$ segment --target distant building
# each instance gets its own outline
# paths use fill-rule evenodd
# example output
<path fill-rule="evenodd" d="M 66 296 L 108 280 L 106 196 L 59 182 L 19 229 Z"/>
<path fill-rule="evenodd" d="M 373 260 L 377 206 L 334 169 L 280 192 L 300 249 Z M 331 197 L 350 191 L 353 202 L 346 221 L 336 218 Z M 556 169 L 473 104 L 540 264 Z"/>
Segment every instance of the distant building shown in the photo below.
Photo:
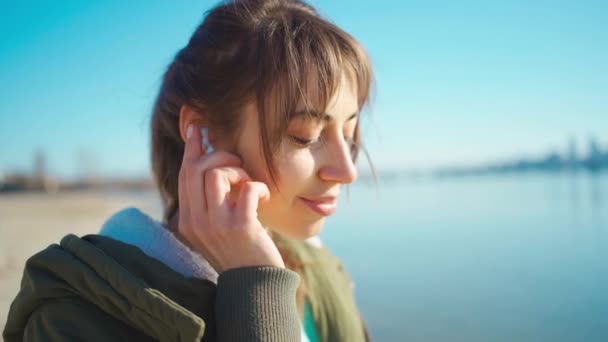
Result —
<path fill-rule="evenodd" d="M 33 162 L 33 168 L 30 174 L 23 172 L 15 172 L 4 175 L 5 174 L 0 175 L 0 192 L 40 191 L 49 192 L 57 192 L 60 187 L 60 182 L 47 174 L 47 167 L 46 156 L 42 150 L 38 150 L 34 155 Z"/>
<path fill-rule="evenodd" d="M 578 158 L 576 141 L 574 137 L 571 137 L 568 143 L 568 148 L 567 157 L 566 161 L 567 167 L 573 169 L 577 167 L 578 163 Z"/>
<path fill-rule="evenodd" d="M 34 158 L 33 177 L 37 179 L 44 180 L 47 176 L 47 168 L 46 157 L 43 151 L 38 149 L 34 155 Z"/>
<path fill-rule="evenodd" d="M 590 137 L 589 142 L 589 152 L 587 157 L 584 162 L 585 166 L 589 168 L 590 170 L 595 171 L 602 167 L 603 161 L 603 155 L 598 142 L 595 137 Z"/>

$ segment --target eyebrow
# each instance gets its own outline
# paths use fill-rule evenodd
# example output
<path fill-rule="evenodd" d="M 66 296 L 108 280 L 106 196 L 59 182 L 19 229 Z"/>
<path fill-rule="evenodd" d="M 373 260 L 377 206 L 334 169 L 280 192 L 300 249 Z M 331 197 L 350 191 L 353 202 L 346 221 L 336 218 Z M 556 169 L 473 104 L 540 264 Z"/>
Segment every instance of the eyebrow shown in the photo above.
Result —
<path fill-rule="evenodd" d="M 329 114 L 314 110 L 301 110 L 295 112 L 290 119 L 291 119 L 302 116 L 309 115 L 313 117 L 326 122 L 330 122 L 334 120 L 333 116 Z M 358 113 L 359 112 L 354 112 L 356 113 L 351 114 L 346 121 L 350 121 L 357 117 Z"/>

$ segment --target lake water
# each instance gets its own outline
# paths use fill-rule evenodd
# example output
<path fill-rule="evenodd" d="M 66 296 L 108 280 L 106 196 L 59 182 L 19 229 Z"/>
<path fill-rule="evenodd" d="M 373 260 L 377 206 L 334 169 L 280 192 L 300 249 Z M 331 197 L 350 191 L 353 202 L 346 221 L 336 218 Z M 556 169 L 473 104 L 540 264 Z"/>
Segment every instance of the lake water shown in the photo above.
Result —
<path fill-rule="evenodd" d="M 363 184 L 350 186 L 350 205 L 343 197 L 339 211 L 329 219 L 321 236 L 324 242 L 344 261 L 356 283 L 355 291 L 358 302 L 375 340 L 392 341 L 608 341 L 608 174 L 581 174 L 541 174 L 471 177 L 431 180 L 381 182 L 378 190 Z"/>

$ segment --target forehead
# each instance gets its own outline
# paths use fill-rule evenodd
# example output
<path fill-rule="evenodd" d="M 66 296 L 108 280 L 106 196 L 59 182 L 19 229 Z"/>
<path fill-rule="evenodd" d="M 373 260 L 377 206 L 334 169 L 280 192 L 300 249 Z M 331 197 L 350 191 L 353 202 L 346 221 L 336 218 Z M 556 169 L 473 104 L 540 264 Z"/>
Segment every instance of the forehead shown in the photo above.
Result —
<path fill-rule="evenodd" d="M 346 119 L 360 110 L 359 105 L 357 89 L 355 82 L 351 81 L 347 76 L 343 74 L 335 90 L 326 103 L 323 102 L 318 90 L 311 87 L 302 98 L 296 106 L 296 112 L 305 112 L 309 111 L 319 113 L 324 113 L 339 121 Z"/>

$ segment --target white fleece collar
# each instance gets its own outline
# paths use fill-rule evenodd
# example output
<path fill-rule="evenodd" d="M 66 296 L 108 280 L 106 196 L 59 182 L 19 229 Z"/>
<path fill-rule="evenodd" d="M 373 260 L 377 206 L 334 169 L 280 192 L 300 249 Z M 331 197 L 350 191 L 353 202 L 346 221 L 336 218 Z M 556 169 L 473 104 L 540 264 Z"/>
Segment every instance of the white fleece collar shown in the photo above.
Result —
<path fill-rule="evenodd" d="M 187 277 L 192 277 L 204 279 L 217 283 L 218 274 L 208 262 L 199 254 L 193 251 L 176 238 L 174 234 L 160 223 L 136 208 L 130 207 L 118 212 L 109 218 L 102 227 L 98 234 L 138 247 L 147 255 L 160 261 L 175 271 Z"/>

